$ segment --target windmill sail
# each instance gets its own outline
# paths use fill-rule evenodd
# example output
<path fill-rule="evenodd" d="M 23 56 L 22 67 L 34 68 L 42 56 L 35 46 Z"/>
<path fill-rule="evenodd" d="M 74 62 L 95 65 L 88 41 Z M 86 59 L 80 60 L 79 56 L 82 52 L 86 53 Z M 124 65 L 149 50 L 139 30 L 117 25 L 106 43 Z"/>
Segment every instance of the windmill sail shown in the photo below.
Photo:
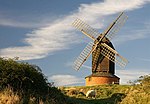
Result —
<path fill-rule="evenodd" d="M 74 69 L 79 70 L 79 69 L 82 65 L 87 59 L 90 55 L 96 48 L 97 46 L 105 36 L 107 34 L 102 34 L 101 39 L 100 37 L 99 41 L 95 40 L 95 42 L 89 42 L 88 44 L 84 49 L 76 60 L 75 59 L 74 65 Z"/>
<path fill-rule="evenodd" d="M 101 34 L 96 30 L 94 29 L 90 26 L 81 20 L 80 19 L 76 19 L 72 24 L 73 26 L 82 32 L 82 33 L 86 35 L 93 40 L 94 40 Z"/>
<path fill-rule="evenodd" d="M 115 62 L 121 67 L 125 67 L 128 62 L 128 61 L 117 53 L 117 51 L 116 51 L 107 45 L 108 44 L 102 43 L 101 46 L 101 54 L 113 62 Z"/>
<path fill-rule="evenodd" d="M 104 34 L 108 34 L 105 36 L 110 40 L 114 37 L 124 24 L 127 19 L 127 15 L 126 15 L 122 12 L 118 17 L 107 29 L 107 30 L 104 31 Z"/>
<path fill-rule="evenodd" d="M 79 55 L 79 57 L 77 57 L 77 59 L 75 60 L 74 65 L 73 67 L 75 70 L 79 70 L 79 69 L 82 65 L 87 59 L 90 55 L 95 49 L 97 47 L 97 45 L 94 45 L 94 42 L 89 42 L 88 45 L 84 48 L 84 50 L 82 51 L 81 54 Z M 93 45 L 94 45 L 94 46 Z"/>
<path fill-rule="evenodd" d="M 96 30 L 94 29 L 90 26 L 81 20 L 79 19 L 77 19 L 71 24 L 79 30 L 84 34 L 93 40 L 95 42 L 90 42 L 81 53 L 77 59 L 75 60 L 74 65 L 74 69 L 79 70 L 79 69 L 82 65 L 87 59 L 90 55 L 96 48 L 98 44 L 101 44 L 101 54 L 113 62 L 119 63 L 117 64 L 123 67 L 128 63 L 128 61 L 117 53 L 117 52 L 106 44 L 105 43 L 106 41 L 111 40 L 120 29 L 123 25 L 125 22 L 127 18 L 127 16 L 122 12 L 112 24 L 101 34 Z"/>

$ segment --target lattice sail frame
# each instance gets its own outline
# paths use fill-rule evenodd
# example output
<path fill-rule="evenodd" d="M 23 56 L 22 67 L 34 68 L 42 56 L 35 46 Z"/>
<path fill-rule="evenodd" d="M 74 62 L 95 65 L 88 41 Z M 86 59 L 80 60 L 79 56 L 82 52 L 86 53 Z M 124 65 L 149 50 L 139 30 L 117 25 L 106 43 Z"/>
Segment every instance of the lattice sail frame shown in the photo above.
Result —
<path fill-rule="evenodd" d="M 118 17 L 110 26 L 109 28 L 108 26 L 108 28 L 105 32 L 106 33 L 108 34 L 106 36 L 110 41 L 113 37 L 114 39 L 114 37 L 119 31 L 126 21 L 128 17 L 127 15 L 126 15 L 122 12 Z M 110 28 L 111 26 L 111 29 L 109 29 Z"/>
<path fill-rule="evenodd" d="M 93 40 L 94 40 L 101 34 L 96 30 L 94 29 L 90 26 L 81 20 L 77 18 L 72 24 L 72 26 L 73 26 L 79 30 L 84 34 L 86 35 Z"/>
<path fill-rule="evenodd" d="M 119 63 L 117 64 L 121 66 L 121 67 L 125 67 L 128 62 L 126 59 L 119 55 L 117 51 L 116 51 L 106 44 L 105 43 L 101 43 L 101 54 L 113 62 Z"/>
<path fill-rule="evenodd" d="M 94 50 L 95 50 L 97 46 L 95 43 L 95 46 L 93 42 L 89 42 L 87 45 L 77 58 L 74 63 L 74 66 L 73 66 L 75 70 L 79 70 L 82 65 L 87 59 Z M 93 45 L 94 45 L 94 46 L 93 47 Z"/>
<path fill-rule="evenodd" d="M 100 34 L 99 32 L 87 24 L 83 21 L 77 18 L 72 24 L 72 26 L 73 26 L 79 30 L 84 34 L 90 38 L 94 41 L 97 39 Z M 114 37 L 115 33 L 116 35 L 117 33 L 121 28 L 124 24 L 128 17 L 126 16 L 128 15 L 126 15 L 122 12 L 115 21 L 111 24 L 109 26 L 102 34 L 107 34 L 106 37 L 110 40 Z"/>
<path fill-rule="evenodd" d="M 94 46 L 93 42 L 89 42 L 88 44 L 84 49 L 79 56 L 79 58 L 78 56 L 74 63 L 74 69 L 78 70 L 81 66 L 86 60 L 91 52 L 92 48 L 93 44 Z"/>
<path fill-rule="evenodd" d="M 105 37 L 109 39 L 110 41 L 114 36 L 117 32 L 118 32 L 125 22 L 127 18 L 127 16 L 122 12 L 112 24 L 101 34 L 96 30 L 94 29 L 90 26 L 81 20 L 79 19 L 77 19 L 71 24 L 79 30 L 84 34 L 90 38 L 94 41 L 96 41 L 95 43 L 93 42 L 89 42 L 89 43 L 84 49 L 76 60 L 75 59 L 74 65 L 74 69 L 79 70 L 82 65 L 87 59 L 90 55 L 96 48 L 99 43 L 100 43 L 102 44 L 101 45 L 101 49 L 102 47 L 101 54 L 113 62 L 119 63 L 118 64 L 119 66 L 124 67 L 125 67 L 125 65 L 129 62 L 126 59 L 121 56 L 113 49 L 106 44 L 101 42 L 105 39 Z M 99 40 L 98 42 L 97 39 L 100 35 L 101 38 Z"/>

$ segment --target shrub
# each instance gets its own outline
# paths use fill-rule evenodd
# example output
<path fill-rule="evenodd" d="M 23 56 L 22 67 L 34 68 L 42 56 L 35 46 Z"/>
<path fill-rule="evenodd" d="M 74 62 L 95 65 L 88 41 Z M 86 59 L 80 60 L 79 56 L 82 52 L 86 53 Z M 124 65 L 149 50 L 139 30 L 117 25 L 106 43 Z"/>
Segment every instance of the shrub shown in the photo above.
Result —
<path fill-rule="evenodd" d="M 48 86 L 46 77 L 42 74 L 41 70 L 38 66 L 34 65 L 29 65 L 31 64 L 21 62 L 17 62 L 11 59 L 6 59 L 0 58 L 0 86 L 1 90 L 6 89 L 4 88 L 10 87 L 12 88 L 14 92 L 20 92 L 21 96 L 27 100 L 31 96 L 37 98 L 35 99 L 39 99 L 39 98 L 44 100 L 45 99 L 47 94 L 48 94 Z"/>
<path fill-rule="evenodd" d="M 142 76 L 138 79 L 138 83 L 139 82 L 144 85 L 150 85 L 150 75 L 144 75 L 146 76 Z"/>

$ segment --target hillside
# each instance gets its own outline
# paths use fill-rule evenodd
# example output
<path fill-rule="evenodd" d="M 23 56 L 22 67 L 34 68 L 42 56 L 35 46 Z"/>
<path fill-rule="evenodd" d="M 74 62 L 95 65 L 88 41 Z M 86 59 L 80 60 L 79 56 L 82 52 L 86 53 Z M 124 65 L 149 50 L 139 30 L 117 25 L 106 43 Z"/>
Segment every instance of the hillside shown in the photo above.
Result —
<path fill-rule="evenodd" d="M 135 85 L 104 85 L 87 87 L 87 86 L 64 87 L 54 87 L 49 83 L 39 67 L 35 65 L 31 65 L 27 63 L 19 62 L 17 62 L 11 59 L 6 59 L 0 58 L 0 104 L 133 104 L 150 104 L 150 75 L 142 76 L 136 81 L 140 83 L 138 86 L 133 83 Z M 85 95 L 87 91 L 92 89 L 96 91 L 96 96 L 93 100 L 93 98 L 86 98 Z"/>
<path fill-rule="evenodd" d="M 84 86 L 78 87 L 62 87 L 60 88 L 63 93 L 70 97 L 67 100 L 68 104 L 133 104 L 150 104 L 150 86 L 148 85 L 133 85 L 135 86 L 127 85 L 102 85 L 98 86 L 94 86 L 88 87 Z M 85 93 L 89 90 L 92 89 L 96 90 L 96 97 L 95 99 L 91 98 L 86 98 L 84 94 L 87 94 Z M 82 92 L 84 93 L 81 93 Z"/>
<path fill-rule="evenodd" d="M 57 89 L 56 88 L 52 88 L 50 92 L 51 92 L 48 99 L 45 101 L 40 100 L 39 104 L 150 104 L 150 86 L 148 85 L 136 85 L 132 86 L 128 85 L 103 85 L 99 86 L 95 86 L 89 87 L 84 86 L 76 87 L 62 87 L 58 88 L 60 89 L 62 93 Z M 14 93 L 11 89 L 8 88 L 0 92 L 0 104 L 20 104 L 22 101 L 22 99 L 20 99 L 20 95 L 18 93 Z M 96 90 L 96 98 L 87 98 L 82 94 L 85 93 L 89 90 L 89 89 L 93 89 Z M 31 97 L 29 101 L 29 104 L 37 104 L 39 103 L 35 103 L 34 98 Z M 82 92 L 84 93 L 81 93 Z"/>

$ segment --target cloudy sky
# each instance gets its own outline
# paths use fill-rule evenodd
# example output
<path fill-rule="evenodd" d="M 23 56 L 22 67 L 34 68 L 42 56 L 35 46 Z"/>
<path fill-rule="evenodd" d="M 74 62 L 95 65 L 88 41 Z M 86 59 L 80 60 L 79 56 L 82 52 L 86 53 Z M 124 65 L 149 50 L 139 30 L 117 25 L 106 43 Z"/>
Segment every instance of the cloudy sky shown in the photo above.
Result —
<path fill-rule="evenodd" d="M 72 64 L 76 58 L 84 48 L 89 41 L 92 41 L 85 36 L 83 34 L 72 27 L 71 24 L 76 18 L 80 18 L 94 28 L 101 32 L 111 23 L 120 12 L 125 11 L 126 15 L 128 15 L 128 19 L 125 24 L 117 35 L 112 41 L 117 51 L 123 56 L 128 59 L 129 63 L 124 70 L 116 66 L 116 75 L 121 78 L 121 84 L 127 84 L 127 81 L 137 79 L 139 76 L 149 74 L 150 72 L 150 40 L 150 0 L 85 0 L 23 0 L 25 1 L 17 0 L 10 1 L 8 0 L 1 0 L 0 3 L 0 56 L 10 58 L 17 57 L 21 60 L 29 63 L 38 65 L 42 70 L 45 75 L 48 76 L 49 82 L 54 81 L 56 86 L 69 85 L 85 85 L 84 77 L 91 74 L 91 56 L 88 60 L 78 72 L 72 69 Z"/>

